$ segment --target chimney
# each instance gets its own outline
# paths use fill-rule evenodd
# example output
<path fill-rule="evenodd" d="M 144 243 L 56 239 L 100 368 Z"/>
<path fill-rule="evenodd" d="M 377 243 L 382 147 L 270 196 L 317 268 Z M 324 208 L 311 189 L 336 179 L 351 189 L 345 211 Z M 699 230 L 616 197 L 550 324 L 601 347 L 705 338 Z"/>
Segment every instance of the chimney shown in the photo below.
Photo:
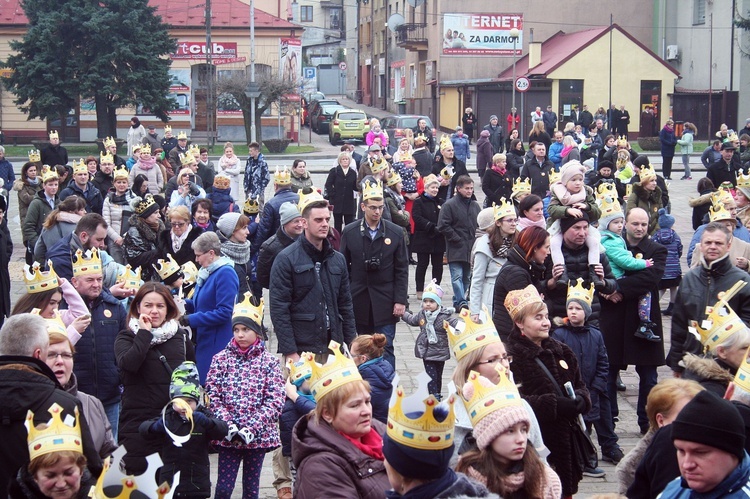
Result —
<path fill-rule="evenodd" d="M 528 68 L 531 69 L 535 67 L 541 63 L 542 51 L 542 42 L 529 42 L 529 60 Z"/>

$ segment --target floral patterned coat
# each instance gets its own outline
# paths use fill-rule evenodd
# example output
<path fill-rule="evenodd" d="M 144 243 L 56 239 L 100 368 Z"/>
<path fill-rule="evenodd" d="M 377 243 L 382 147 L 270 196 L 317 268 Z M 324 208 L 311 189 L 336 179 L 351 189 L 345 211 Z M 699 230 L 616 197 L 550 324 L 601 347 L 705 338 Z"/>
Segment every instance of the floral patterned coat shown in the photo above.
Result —
<path fill-rule="evenodd" d="M 223 440 L 213 442 L 217 446 L 250 449 L 264 449 L 271 450 L 280 446 L 279 428 L 278 423 L 285 400 L 284 381 L 282 377 L 278 359 L 267 352 L 263 343 L 259 341 L 252 345 L 243 353 L 232 339 L 225 349 L 216 354 L 213 358 L 207 375 L 205 387 L 210 399 L 210 408 L 216 416 L 229 424 L 234 423 L 238 429 L 248 428 L 255 437 L 251 443 L 246 445 L 237 441 L 230 442 Z"/>

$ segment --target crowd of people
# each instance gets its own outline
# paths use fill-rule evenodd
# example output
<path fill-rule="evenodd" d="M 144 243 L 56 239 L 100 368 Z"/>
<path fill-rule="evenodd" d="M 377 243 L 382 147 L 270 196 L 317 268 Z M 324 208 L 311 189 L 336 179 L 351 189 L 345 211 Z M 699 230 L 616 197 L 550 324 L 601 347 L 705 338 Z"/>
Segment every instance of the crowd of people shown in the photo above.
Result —
<path fill-rule="evenodd" d="M 682 273 L 683 244 L 675 231 L 666 179 L 628 145 L 625 107 L 592 114 L 584 107 L 563 130 L 542 110 L 526 142 L 514 128 L 506 138 L 496 116 L 480 131 L 476 159 L 485 203 L 480 205 L 466 163 L 477 119 L 469 107 L 456 133 L 438 138 L 422 122 L 395 145 L 373 120 L 364 157 L 345 144 L 323 183 L 315 185 L 303 159 L 272 172 L 254 142 L 243 168 L 230 142 L 216 165 L 182 133 L 147 131 L 135 117 L 128 135 L 128 158 L 117 157 L 117 142 L 108 138 L 100 155 L 67 165 L 67 153 L 51 133 L 49 150 L 33 151 L 23 167 L 18 194 L 26 253 L 25 292 L 11 308 L 8 265 L 0 265 L 0 307 L 7 318 L 0 331 L 0 439 L 0 485 L 13 498 L 113 497 L 133 486 L 148 496 L 231 498 L 242 465 L 242 497 L 257 497 L 264 458 L 272 452 L 274 483 L 279 498 L 332 497 L 573 497 L 583 476 L 602 477 L 601 460 L 616 464 L 620 492 L 631 497 L 686 497 L 692 493 L 728 498 L 749 486 L 750 364 L 746 355 L 750 346 L 750 234 L 745 227 L 750 199 L 750 175 L 743 174 L 743 140 L 728 130 L 693 203 L 695 232 L 686 254 L 691 269 Z M 620 372 L 633 364 L 639 376 L 636 415 L 643 438 L 627 456 L 618 442 Z M 425 368 L 410 396 L 397 383 L 398 356 L 412 349 Z M 687 124 L 681 138 L 666 137 L 688 154 L 696 128 Z M 0 234 L 0 262 L 8 262 L 13 246 L 6 226 Z M 413 346 L 395 333 L 399 320 L 418 330 Z M 211 484 L 209 452 L 218 452 L 218 481 Z M 677 378 L 657 382 L 657 367 L 667 363 Z M 671 316 L 671 348 L 664 351 L 663 319 Z M 441 286 L 445 264 L 451 276 L 452 304 Z M 415 297 L 409 297 L 409 264 L 415 265 Z M 453 373 L 443 373 L 452 356 L 457 363 Z M 662 311 L 658 301 L 669 292 L 669 306 Z M 0 218 L 8 204 L 0 197 Z M 277 352 L 267 350 L 274 336 Z"/>

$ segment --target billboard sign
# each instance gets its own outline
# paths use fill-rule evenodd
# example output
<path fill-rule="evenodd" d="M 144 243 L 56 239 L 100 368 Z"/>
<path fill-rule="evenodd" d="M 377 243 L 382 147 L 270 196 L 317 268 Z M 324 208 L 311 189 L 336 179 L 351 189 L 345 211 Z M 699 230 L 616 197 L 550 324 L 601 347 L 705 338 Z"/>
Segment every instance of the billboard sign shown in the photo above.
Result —
<path fill-rule="evenodd" d="M 519 35 L 515 45 L 517 57 L 522 55 L 523 39 L 523 14 L 471 13 L 467 14 L 459 13 L 444 13 L 443 46 L 442 54 L 448 56 L 496 56 L 513 57 L 514 41 L 510 31 L 515 28 L 519 30 Z"/>
<path fill-rule="evenodd" d="M 206 61 L 207 46 L 205 42 L 189 41 L 179 41 L 177 47 L 177 51 L 171 55 L 171 60 L 199 60 Z M 214 64 L 224 64 L 240 62 L 244 62 L 247 58 L 238 56 L 237 43 L 219 42 L 213 42 L 211 58 Z"/>
<path fill-rule="evenodd" d="M 302 42 L 300 38 L 282 38 L 280 41 L 280 68 L 279 73 L 284 81 L 299 82 L 302 75 Z"/>

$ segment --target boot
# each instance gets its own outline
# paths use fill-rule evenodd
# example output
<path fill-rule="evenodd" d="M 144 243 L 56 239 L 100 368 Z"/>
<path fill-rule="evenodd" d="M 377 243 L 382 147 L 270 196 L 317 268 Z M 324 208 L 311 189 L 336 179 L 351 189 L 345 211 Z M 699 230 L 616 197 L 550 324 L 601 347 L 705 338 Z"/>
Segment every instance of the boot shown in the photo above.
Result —
<path fill-rule="evenodd" d="M 642 321 L 640 326 L 638 330 L 634 333 L 635 337 L 647 340 L 653 342 L 661 342 L 661 337 L 654 334 L 653 329 L 656 325 L 655 323 L 648 321 Z"/>
<path fill-rule="evenodd" d="M 590 282 L 594 284 L 596 291 L 601 290 L 605 286 L 605 282 L 599 278 L 595 271 L 595 265 L 589 265 L 589 278 Z"/>
<path fill-rule="evenodd" d="M 667 308 L 661 311 L 662 315 L 667 316 L 671 316 L 674 307 L 674 303 L 670 302 Z"/>
<path fill-rule="evenodd" d="M 570 281 L 566 267 L 564 267 L 564 270 L 562 274 L 558 280 L 555 286 L 559 289 L 567 289 L 568 286 Z"/>

